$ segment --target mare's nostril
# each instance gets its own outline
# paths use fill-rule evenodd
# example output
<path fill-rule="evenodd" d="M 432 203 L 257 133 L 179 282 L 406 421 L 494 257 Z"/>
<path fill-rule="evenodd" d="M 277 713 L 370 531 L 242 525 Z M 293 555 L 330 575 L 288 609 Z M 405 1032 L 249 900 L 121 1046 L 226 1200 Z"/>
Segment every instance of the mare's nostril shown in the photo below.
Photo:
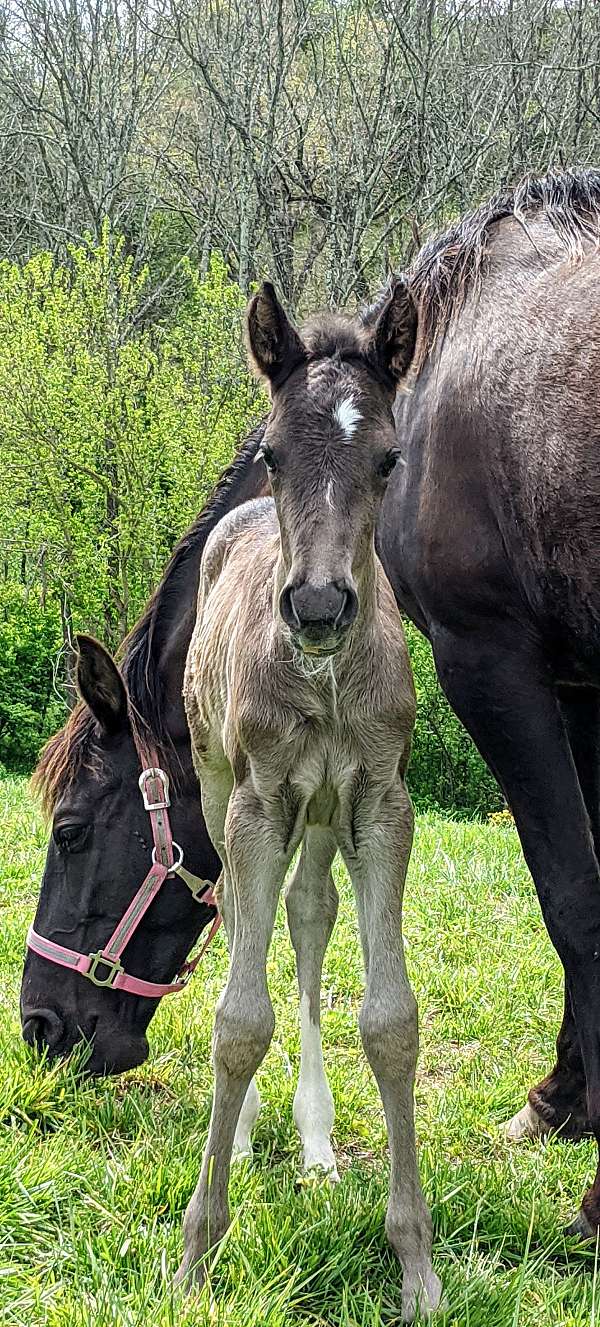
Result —
<path fill-rule="evenodd" d="M 64 1032 L 64 1023 L 55 1012 L 49 1009 L 40 1009 L 32 1012 L 24 1021 L 22 1032 L 24 1040 L 41 1051 L 45 1048 L 53 1049 L 59 1044 Z"/>

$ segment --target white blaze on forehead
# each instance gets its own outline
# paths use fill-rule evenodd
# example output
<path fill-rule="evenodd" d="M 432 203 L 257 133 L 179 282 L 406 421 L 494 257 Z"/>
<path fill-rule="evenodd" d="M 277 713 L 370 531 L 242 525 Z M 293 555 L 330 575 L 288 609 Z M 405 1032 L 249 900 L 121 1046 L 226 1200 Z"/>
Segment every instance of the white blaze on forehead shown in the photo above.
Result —
<path fill-rule="evenodd" d="M 347 439 L 351 439 L 362 416 L 353 396 L 349 395 L 340 399 L 336 404 L 333 411 L 333 416 L 334 420 L 339 426 Z"/>

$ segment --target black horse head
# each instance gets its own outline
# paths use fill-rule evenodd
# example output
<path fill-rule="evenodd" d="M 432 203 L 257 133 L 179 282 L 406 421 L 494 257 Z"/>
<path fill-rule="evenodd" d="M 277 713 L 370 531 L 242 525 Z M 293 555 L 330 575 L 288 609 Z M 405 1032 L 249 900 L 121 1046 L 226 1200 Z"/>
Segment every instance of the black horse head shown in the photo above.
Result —
<path fill-rule="evenodd" d="M 153 844 L 151 824 L 139 788 L 139 732 L 146 746 L 155 748 L 171 775 L 171 822 L 173 837 L 183 850 L 187 869 L 204 879 L 216 880 L 221 866 L 204 827 L 181 695 L 184 665 L 193 625 L 201 554 L 209 532 L 227 510 L 261 491 L 267 480 L 263 465 L 253 463 L 263 434 L 260 428 L 247 440 L 201 516 L 176 549 L 155 596 L 125 644 L 121 669 L 97 641 L 81 636 L 77 675 L 81 701 L 64 727 L 45 747 L 35 778 L 52 819 L 52 831 L 34 926 L 40 936 L 83 954 L 93 954 L 104 946 L 149 871 Z M 66 1056 L 83 1037 L 92 1044 L 86 1069 L 93 1073 L 117 1073 L 143 1062 L 148 1053 L 147 1029 L 159 1001 L 93 984 L 88 978 L 28 951 L 20 996 L 24 1039 L 54 1056 Z M 194 898 L 184 883 L 175 875 L 168 878 L 127 945 L 121 960 L 128 973 L 151 982 L 171 982 L 215 910 Z"/>

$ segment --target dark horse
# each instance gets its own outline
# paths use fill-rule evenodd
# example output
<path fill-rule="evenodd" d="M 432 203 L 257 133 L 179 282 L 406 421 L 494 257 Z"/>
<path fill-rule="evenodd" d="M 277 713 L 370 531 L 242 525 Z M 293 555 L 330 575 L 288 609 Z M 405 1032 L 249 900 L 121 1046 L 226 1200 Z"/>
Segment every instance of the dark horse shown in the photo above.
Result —
<path fill-rule="evenodd" d="M 600 410 L 594 394 L 600 390 L 600 171 L 535 178 L 491 201 L 421 249 L 408 275 L 406 299 L 417 322 L 416 348 L 405 390 L 393 405 L 402 459 L 390 481 L 378 530 L 379 551 L 401 606 L 429 638 L 443 689 L 507 794 L 549 932 L 565 969 L 565 1010 L 555 1069 L 530 1095 L 529 1125 L 577 1136 L 590 1129 L 600 1143 Z M 107 655 L 88 643 L 80 663 L 80 687 L 87 707 L 79 710 L 43 755 L 38 778 L 54 811 L 54 827 L 35 926 L 40 932 L 89 951 L 103 941 L 147 869 L 148 829 L 137 787 L 138 767 L 131 724 L 145 721 L 163 757 L 180 770 L 173 814 L 175 834 L 204 876 L 217 868 L 207 840 L 199 841 L 197 799 L 180 695 L 186 651 L 192 630 L 200 558 L 208 533 L 225 510 L 266 490 L 265 468 L 255 462 L 262 431 L 248 439 L 203 515 L 177 550 L 152 605 L 126 647 L 122 679 Z M 25 966 L 22 1003 L 25 1035 L 64 1055 L 83 1032 L 95 1038 L 91 1068 L 115 1070 L 140 1061 L 146 1053 L 145 1031 L 156 1003 L 94 986 L 30 953 Z M 160 980 L 171 975 L 209 915 L 177 888 L 148 912 L 128 955 L 128 970 Z M 586 1236 L 600 1227 L 600 1168 L 574 1227 Z M 367 338 L 379 315 L 379 303 L 362 315 Z M 292 356 L 285 372 L 303 374 L 307 365 Z"/>

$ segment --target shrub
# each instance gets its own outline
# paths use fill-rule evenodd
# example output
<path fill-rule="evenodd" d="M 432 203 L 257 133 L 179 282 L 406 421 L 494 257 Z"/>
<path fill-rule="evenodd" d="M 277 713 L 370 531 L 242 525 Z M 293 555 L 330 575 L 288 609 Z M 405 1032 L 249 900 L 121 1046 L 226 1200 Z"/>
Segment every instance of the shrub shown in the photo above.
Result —
<path fill-rule="evenodd" d="M 21 588 L 14 585 L 0 586 L 0 761 L 7 768 L 17 771 L 29 770 L 37 758 L 42 743 L 64 719 L 65 709 L 54 691 L 54 664 L 60 644 L 60 626 L 57 614 L 51 609 L 44 610 L 36 599 Z"/>

